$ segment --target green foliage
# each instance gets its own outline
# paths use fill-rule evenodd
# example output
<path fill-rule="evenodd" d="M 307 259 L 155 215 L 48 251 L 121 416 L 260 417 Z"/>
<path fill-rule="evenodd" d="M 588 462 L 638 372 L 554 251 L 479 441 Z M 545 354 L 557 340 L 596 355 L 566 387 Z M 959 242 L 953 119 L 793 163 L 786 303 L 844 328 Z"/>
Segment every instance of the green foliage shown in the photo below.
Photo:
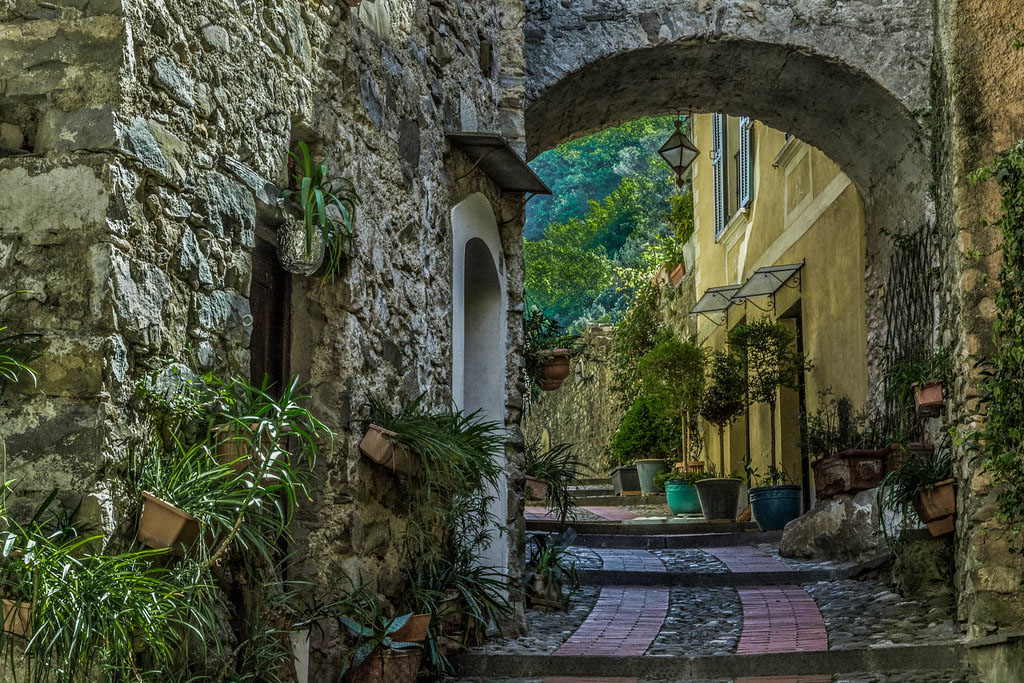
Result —
<path fill-rule="evenodd" d="M 704 479 L 714 478 L 716 475 L 712 472 L 700 471 L 702 472 L 689 472 L 679 469 L 674 469 L 659 474 L 654 477 L 653 482 L 656 488 L 663 489 L 666 483 L 680 481 L 692 485 Z"/>
<path fill-rule="evenodd" d="M 576 538 L 576 532 L 570 528 L 551 538 L 539 535 L 532 536 L 536 548 L 528 560 L 525 581 L 528 590 L 532 592 L 537 588 L 535 580 L 538 576 L 542 584 L 547 587 L 550 595 L 537 595 L 536 597 L 552 599 L 556 596 L 562 603 L 563 607 L 567 607 L 573 593 L 579 590 L 580 585 L 575 565 L 576 560 L 571 548 Z M 568 588 L 568 592 L 563 592 L 563 588 Z"/>
<path fill-rule="evenodd" d="M 641 395 L 626 412 L 622 422 L 612 437 L 610 445 L 612 466 L 627 465 L 632 464 L 634 460 L 646 458 L 668 458 L 679 451 L 682 432 L 679 419 L 661 417 L 656 410 L 650 397 Z"/>
<path fill-rule="evenodd" d="M 557 321 L 547 316 L 537 308 L 533 308 L 524 317 L 524 365 L 530 385 L 529 398 L 535 400 L 540 396 L 541 390 L 538 377 L 541 362 L 550 351 L 565 350 L 576 356 L 585 351 L 578 334 L 565 332 Z"/>
<path fill-rule="evenodd" d="M 742 413 L 745 407 L 746 383 L 746 375 L 741 361 L 734 356 L 719 350 L 710 355 L 708 386 L 700 398 L 699 407 L 700 415 L 709 423 L 720 428 L 726 427 Z"/>
<path fill-rule="evenodd" d="M 751 403 L 764 403 L 774 406 L 780 388 L 796 388 L 807 364 L 802 355 L 795 350 L 796 333 L 786 324 L 766 318 L 738 325 L 728 332 L 728 342 L 731 349 L 747 368 L 747 384 Z"/>
<path fill-rule="evenodd" d="M 35 383 L 37 377 L 29 364 L 42 355 L 33 348 L 32 342 L 42 335 L 25 333 L 19 334 L 5 333 L 8 328 L 5 324 L 0 324 L 0 396 L 9 384 L 16 383 L 26 378 Z M 28 292 L 18 290 L 0 296 L 0 302 L 9 297 Z"/>
<path fill-rule="evenodd" d="M 984 367 L 981 385 L 984 418 L 980 442 L 985 457 L 984 465 L 999 486 L 999 518 L 1020 536 L 1024 531 L 1024 459 L 1020 456 L 1024 448 L 1024 139 L 996 158 L 992 164 L 974 174 L 972 180 L 977 183 L 994 178 L 1000 189 L 1002 214 L 998 224 L 1002 237 L 1001 247 L 1003 256 L 996 299 L 997 313 L 995 325 L 997 348 Z"/>
<path fill-rule="evenodd" d="M 848 397 L 835 398 L 830 389 L 819 392 L 819 408 L 817 412 L 808 413 L 803 421 L 804 431 L 802 435 L 803 447 L 812 462 L 848 449 L 857 448 L 874 448 L 884 440 L 870 424 L 866 413 L 859 413 L 854 410 L 852 402 Z"/>
<path fill-rule="evenodd" d="M 752 482 L 756 486 L 774 486 L 792 484 L 793 480 L 783 467 L 772 464 L 767 467 L 764 475 L 760 475 L 757 469 L 751 468 L 748 465 L 746 469 Z"/>
<path fill-rule="evenodd" d="M 574 496 L 570 493 L 569 488 L 577 483 L 586 466 L 574 453 L 575 444 L 554 444 L 548 450 L 542 450 L 537 442 L 525 445 L 523 474 L 537 478 L 548 485 L 548 497 L 546 502 L 549 509 L 556 513 L 559 520 L 563 522 L 572 518 L 577 507 Z"/>
<path fill-rule="evenodd" d="M 295 171 L 293 175 L 294 188 L 283 191 L 283 197 L 297 202 L 302 212 L 306 238 L 306 257 L 312 256 L 315 231 L 319 232 L 326 249 L 326 271 L 321 284 L 333 279 L 340 273 L 344 259 L 350 251 L 353 238 L 357 207 L 360 201 L 353 182 L 344 178 L 330 180 L 326 165 L 314 162 L 306 143 L 299 141 L 297 152 L 289 153 L 295 164 Z M 337 216 L 332 216 L 332 207 L 336 212 Z"/>
<path fill-rule="evenodd" d="M 639 367 L 644 393 L 649 396 L 654 410 L 664 416 L 679 417 L 697 410 L 705 387 L 705 368 L 708 352 L 691 341 L 680 341 L 674 337 L 659 344 L 640 359 Z"/>
<path fill-rule="evenodd" d="M 878 488 L 877 494 L 878 518 L 879 526 L 885 537 L 891 544 L 890 529 L 886 522 L 888 516 L 882 513 L 890 512 L 903 521 L 904 528 L 909 525 L 909 520 L 914 519 L 913 502 L 922 493 L 932 488 L 934 484 L 952 478 L 952 455 L 950 449 L 943 444 L 929 456 L 912 456 L 904 460 L 899 467 L 885 476 Z"/>
<path fill-rule="evenodd" d="M 612 344 L 612 389 L 617 395 L 623 408 L 633 404 L 641 392 L 640 360 L 655 347 L 662 331 L 663 323 L 659 309 L 660 297 L 659 289 L 648 280 L 638 287 L 632 302 L 616 328 Z"/>
<path fill-rule="evenodd" d="M 667 223 L 673 234 L 672 244 L 675 250 L 668 258 L 671 264 L 683 263 L 681 248 L 691 237 L 695 229 L 694 212 L 694 204 L 692 192 L 688 188 L 687 191 L 671 195 L 668 200 L 669 208 L 666 218 Z"/>

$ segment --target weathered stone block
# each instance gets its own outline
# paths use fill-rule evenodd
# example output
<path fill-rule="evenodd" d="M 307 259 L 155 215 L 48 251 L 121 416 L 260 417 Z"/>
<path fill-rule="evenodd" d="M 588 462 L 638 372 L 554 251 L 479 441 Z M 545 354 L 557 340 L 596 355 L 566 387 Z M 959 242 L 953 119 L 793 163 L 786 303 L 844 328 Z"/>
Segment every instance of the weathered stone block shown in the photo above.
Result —
<path fill-rule="evenodd" d="M 79 109 L 69 112 L 53 109 L 46 111 L 41 118 L 35 141 L 35 152 L 88 150 L 97 151 L 111 151 L 120 149 L 117 124 L 112 108 L 108 105 L 104 107 Z"/>
<path fill-rule="evenodd" d="M 162 55 L 156 58 L 153 63 L 153 83 L 164 90 L 176 101 L 183 105 L 191 108 L 195 103 L 194 93 L 195 85 L 193 80 L 174 60 Z"/>
<path fill-rule="evenodd" d="M 220 173 L 214 171 L 207 174 L 206 191 L 206 209 L 207 227 L 217 236 L 230 237 L 243 246 L 253 247 L 256 239 L 254 234 L 256 209 L 252 194 L 245 188 Z"/>
<path fill-rule="evenodd" d="M 106 222 L 108 202 L 107 187 L 100 168 L 77 164 L 69 166 L 41 166 L 31 170 L 21 167 L 0 169 L 0 236 L 18 240 L 31 245 L 47 245 L 64 244 L 106 231 Z M 57 197 L 74 197 L 74 201 L 57 201 Z"/>
<path fill-rule="evenodd" d="M 954 567 L 953 552 L 953 543 L 951 537 L 910 540 L 902 546 L 896 556 L 892 571 L 892 579 L 898 590 L 906 597 L 921 598 L 947 597 L 952 595 Z"/>
<path fill-rule="evenodd" d="M 883 552 L 883 540 L 877 530 L 878 513 L 876 508 L 877 490 L 873 489 L 852 495 L 844 494 L 823 502 L 799 518 L 786 525 L 780 545 L 780 555 L 787 557 L 826 560 L 867 560 Z"/>
<path fill-rule="evenodd" d="M 147 169 L 165 180 L 170 180 L 172 176 L 171 167 L 147 123 L 139 117 L 135 117 L 125 125 L 121 127 L 122 145 L 125 152 L 137 160 Z"/>

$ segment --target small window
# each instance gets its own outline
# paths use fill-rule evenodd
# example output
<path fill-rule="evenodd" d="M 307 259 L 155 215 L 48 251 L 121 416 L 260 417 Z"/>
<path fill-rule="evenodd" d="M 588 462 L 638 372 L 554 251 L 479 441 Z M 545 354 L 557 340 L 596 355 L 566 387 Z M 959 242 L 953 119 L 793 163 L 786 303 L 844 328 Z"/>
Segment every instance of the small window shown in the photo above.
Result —
<path fill-rule="evenodd" d="M 729 217 L 726 164 L 727 164 L 725 152 L 726 146 L 726 117 L 722 114 L 713 114 L 712 121 L 712 150 L 714 185 L 714 232 L 716 241 L 723 233 Z"/>

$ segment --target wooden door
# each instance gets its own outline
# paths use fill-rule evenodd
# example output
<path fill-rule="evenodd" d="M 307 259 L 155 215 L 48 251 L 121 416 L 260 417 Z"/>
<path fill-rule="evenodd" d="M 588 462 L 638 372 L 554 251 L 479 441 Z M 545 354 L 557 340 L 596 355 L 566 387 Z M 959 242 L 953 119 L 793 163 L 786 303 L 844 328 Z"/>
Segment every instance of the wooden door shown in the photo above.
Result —
<path fill-rule="evenodd" d="M 281 388 L 290 378 L 291 302 L 291 275 L 282 269 L 277 258 L 275 246 L 263 239 L 258 239 L 252 260 L 253 266 L 250 299 L 253 327 L 250 345 L 250 372 L 252 382 L 258 386 L 266 376 L 274 387 Z"/>

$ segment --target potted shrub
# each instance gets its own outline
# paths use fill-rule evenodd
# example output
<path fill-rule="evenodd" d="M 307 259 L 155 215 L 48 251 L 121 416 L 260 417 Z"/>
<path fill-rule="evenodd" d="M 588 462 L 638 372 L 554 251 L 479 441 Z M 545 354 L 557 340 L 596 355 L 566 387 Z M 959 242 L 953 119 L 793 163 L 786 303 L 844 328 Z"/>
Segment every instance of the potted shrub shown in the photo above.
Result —
<path fill-rule="evenodd" d="M 353 182 L 343 178 L 330 180 L 326 164 L 314 162 L 306 143 L 299 141 L 297 152 L 291 152 L 292 186 L 282 192 L 282 202 L 302 220 L 302 233 L 288 220 L 278 242 L 282 266 L 300 274 L 313 274 L 324 262 L 325 273 L 321 281 L 322 285 L 340 273 L 345 259 L 351 251 L 357 207 L 360 201 Z"/>
<path fill-rule="evenodd" d="M 874 448 L 880 442 L 876 431 L 868 428 L 866 416 L 855 412 L 851 401 L 848 397 L 835 398 L 829 389 L 819 393 L 819 411 L 806 415 L 802 436 L 803 446 L 811 461 L 817 500 L 824 500 L 839 494 L 870 489 L 878 485 L 885 473 L 889 456 L 886 448 Z"/>
<path fill-rule="evenodd" d="M 610 444 L 613 482 L 619 495 L 640 492 L 642 484 L 634 464 L 638 456 L 645 459 L 656 459 L 663 463 L 678 447 L 681 432 L 679 421 L 674 418 L 667 418 L 653 408 L 655 401 L 651 396 L 646 394 L 639 397 L 625 414 L 619 427 L 613 435 Z"/>
<path fill-rule="evenodd" d="M 699 413 L 707 422 L 716 427 L 719 441 L 719 471 L 726 471 L 724 431 L 735 419 L 741 415 L 745 407 L 746 379 L 742 364 L 736 357 L 725 352 L 717 351 L 710 358 L 709 384 L 700 398 Z"/>
<path fill-rule="evenodd" d="M 751 513 L 760 530 L 766 531 L 784 528 L 786 524 L 800 516 L 802 508 L 802 491 L 800 486 L 793 485 L 789 476 L 782 468 L 769 467 L 764 477 L 759 477 L 755 471 L 751 473 L 753 480 L 758 482 L 758 486 L 752 488 L 747 492 L 751 507 Z"/>
<path fill-rule="evenodd" d="M 527 375 L 531 385 L 531 395 L 538 395 L 540 391 L 553 391 L 558 389 L 571 372 L 571 359 L 581 351 L 579 335 L 564 332 L 559 324 L 535 308 L 528 315 L 524 316 L 524 328 L 525 340 L 524 357 Z"/>
<path fill-rule="evenodd" d="M 649 495 L 661 492 L 663 488 L 657 481 L 658 477 L 663 474 L 669 472 L 669 465 L 664 459 L 652 458 L 644 458 L 634 461 L 641 491 L 645 495 Z"/>
<path fill-rule="evenodd" d="M 706 520 L 734 520 L 736 516 L 744 477 L 738 473 L 732 473 L 726 477 L 718 477 L 715 472 L 711 471 L 705 477 L 694 481 L 703 515 Z"/>
<path fill-rule="evenodd" d="M 674 469 L 672 471 L 659 475 L 655 482 L 664 487 L 669 508 L 672 513 L 677 516 L 696 514 L 701 512 L 700 502 L 694 482 L 712 476 L 703 472 L 689 473 L 684 470 Z"/>
<path fill-rule="evenodd" d="M 878 492 L 879 519 L 884 533 L 888 534 L 888 528 L 884 523 L 882 512 L 889 511 L 901 516 L 905 525 L 910 516 L 911 510 L 915 512 L 933 536 L 941 536 L 952 532 L 955 527 L 955 483 L 952 477 L 951 451 L 947 448 L 940 448 L 930 457 L 919 457 L 906 459 L 897 469 L 885 476 Z"/>
<path fill-rule="evenodd" d="M 569 548 L 577 537 L 573 529 L 567 529 L 553 538 L 537 535 L 533 536 L 535 550 L 527 566 L 525 581 L 531 605 L 544 611 L 567 609 L 572 593 L 579 589 L 579 583 L 575 565 L 575 560 Z M 568 593 L 563 592 L 568 587 Z"/>
<path fill-rule="evenodd" d="M 923 418 L 938 417 L 944 408 L 944 386 L 951 372 L 952 362 L 950 357 L 943 352 L 929 354 L 919 358 L 907 358 L 895 365 L 889 377 L 889 391 L 901 404 L 906 405 L 912 398 L 917 415 Z"/>
<path fill-rule="evenodd" d="M 555 444 L 544 451 L 537 442 L 526 445 L 524 457 L 523 473 L 526 477 L 526 490 L 533 499 L 547 501 L 549 509 L 556 513 L 558 519 L 563 521 L 571 516 L 576 505 L 569 489 L 577 482 L 585 464 L 574 456 L 574 444 Z"/>
<path fill-rule="evenodd" d="M 195 542 L 200 530 L 197 514 L 208 511 L 210 502 L 227 484 L 228 477 L 234 474 L 231 466 L 220 464 L 205 444 L 186 446 L 180 442 L 175 442 L 175 452 L 165 456 L 155 448 L 150 459 L 144 465 L 140 479 L 143 503 L 137 538 L 151 548 L 189 547 Z"/>
<path fill-rule="evenodd" d="M 682 341 L 672 338 L 657 345 L 639 360 L 639 369 L 645 393 L 649 399 L 649 406 L 654 413 L 664 418 L 678 420 L 681 426 L 681 451 L 692 460 L 699 459 L 702 454 L 703 446 L 695 417 L 705 388 L 705 369 L 708 352 L 691 341 Z M 649 453 L 646 458 L 654 458 Z"/>

